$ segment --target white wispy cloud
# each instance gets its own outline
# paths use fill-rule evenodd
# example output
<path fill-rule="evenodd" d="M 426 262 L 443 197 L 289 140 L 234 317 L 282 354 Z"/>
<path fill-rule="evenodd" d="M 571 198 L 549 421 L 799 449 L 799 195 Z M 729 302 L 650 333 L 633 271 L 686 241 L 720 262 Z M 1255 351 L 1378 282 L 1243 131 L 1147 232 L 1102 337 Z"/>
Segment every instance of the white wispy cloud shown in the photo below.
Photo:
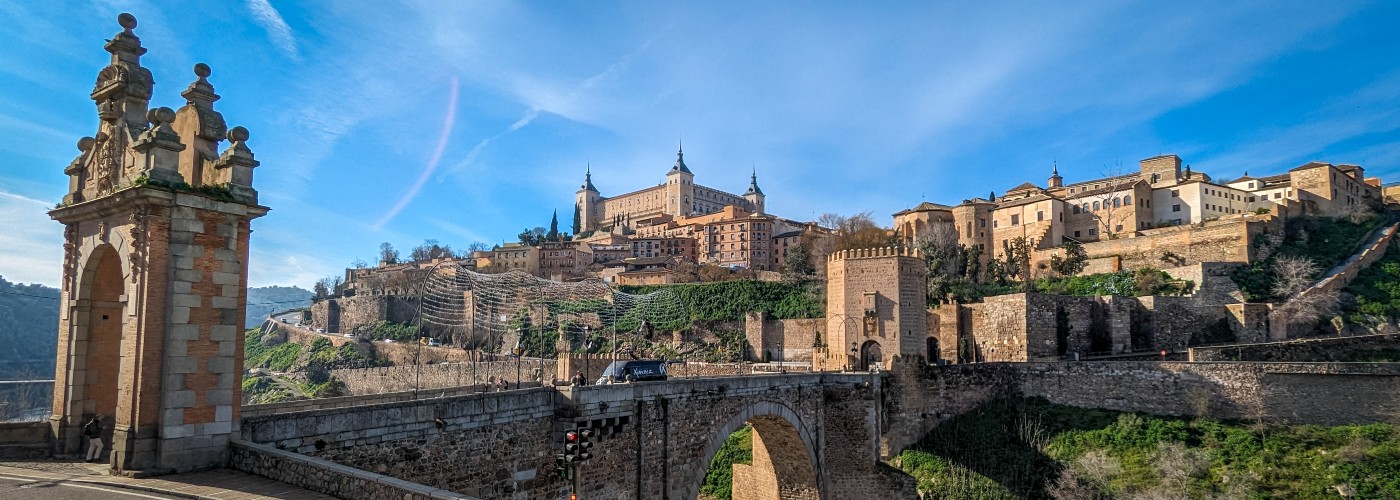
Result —
<path fill-rule="evenodd" d="M 6 221 L 4 230 L 0 232 L 0 248 L 5 253 L 0 260 L 0 275 L 13 282 L 38 283 L 56 287 L 62 279 L 63 243 L 63 226 L 49 218 L 46 213 L 52 204 L 11 193 L 0 191 L 0 220 Z"/>
<path fill-rule="evenodd" d="M 246 4 L 256 23 L 265 30 L 273 43 L 295 61 L 299 61 L 301 57 L 297 42 L 290 27 L 285 21 L 277 9 L 272 6 L 269 0 L 247 0 Z"/>

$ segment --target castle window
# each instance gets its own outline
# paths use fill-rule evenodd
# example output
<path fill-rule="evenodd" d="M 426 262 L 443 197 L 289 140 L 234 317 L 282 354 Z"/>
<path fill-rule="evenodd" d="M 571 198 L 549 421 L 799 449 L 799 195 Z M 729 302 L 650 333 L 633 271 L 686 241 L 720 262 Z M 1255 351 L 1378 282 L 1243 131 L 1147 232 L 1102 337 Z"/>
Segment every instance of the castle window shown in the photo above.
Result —
<path fill-rule="evenodd" d="M 1075 238 L 1079 238 L 1081 235 L 1081 231 L 1076 231 L 1078 230 L 1074 231 L 1074 236 Z"/>
<path fill-rule="evenodd" d="M 1077 205 L 1076 205 L 1072 207 L 1072 211 L 1075 215 L 1076 214 L 1080 213 L 1080 207 Z"/>
<path fill-rule="evenodd" d="M 1097 229 L 1095 228 L 1091 228 L 1088 230 L 1089 236 L 1096 236 L 1097 234 Z"/>
<path fill-rule="evenodd" d="M 1179 190 L 1174 190 L 1171 190 L 1171 196 L 1174 197 L 1180 197 L 1180 195 Z"/>
<path fill-rule="evenodd" d="M 1044 219 L 1044 215 L 1043 211 L 1037 211 L 1037 221 L 1043 221 Z"/>
<path fill-rule="evenodd" d="M 1172 212 L 1180 212 L 1181 210 L 1181 205 L 1177 204 L 1176 204 L 1172 206 Z"/>
<path fill-rule="evenodd" d="M 1127 206 L 1131 205 L 1132 200 L 1130 195 L 1125 195 L 1123 198 L 1123 206 Z"/>
<path fill-rule="evenodd" d="M 1115 209 L 1116 208 L 1120 207 L 1120 199 L 1116 198 L 1112 198 L 1112 205 Z"/>
<path fill-rule="evenodd" d="M 1010 217 L 1010 221 L 1011 225 L 1018 225 L 1019 223 L 1019 215 L 1017 214 L 1012 214 Z"/>
<path fill-rule="evenodd" d="M 1096 201 L 1094 202 L 1093 203 L 1093 210 L 1097 211 L 1100 210 L 1100 202 Z"/>

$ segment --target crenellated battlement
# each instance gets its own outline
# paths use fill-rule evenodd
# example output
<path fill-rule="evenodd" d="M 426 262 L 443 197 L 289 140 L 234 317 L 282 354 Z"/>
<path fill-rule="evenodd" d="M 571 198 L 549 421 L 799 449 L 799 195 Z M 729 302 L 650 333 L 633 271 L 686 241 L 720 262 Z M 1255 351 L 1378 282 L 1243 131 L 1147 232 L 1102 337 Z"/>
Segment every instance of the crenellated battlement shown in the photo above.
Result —
<path fill-rule="evenodd" d="M 922 258 L 922 253 L 918 248 L 902 246 L 888 246 L 871 248 L 842 250 L 830 253 L 827 258 L 827 262 L 834 262 L 844 260 L 875 258 L 900 257 Z"/>

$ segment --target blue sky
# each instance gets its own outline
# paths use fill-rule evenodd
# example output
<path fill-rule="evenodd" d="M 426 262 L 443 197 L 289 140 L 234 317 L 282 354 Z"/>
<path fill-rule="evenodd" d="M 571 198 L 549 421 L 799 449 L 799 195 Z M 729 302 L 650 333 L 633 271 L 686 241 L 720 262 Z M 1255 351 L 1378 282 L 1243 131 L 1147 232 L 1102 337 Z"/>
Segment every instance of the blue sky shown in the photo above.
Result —
<path fill-rule="evenodd" d="M 155 104 L 179 108 L 195 62 L 208 63 L 226 121 L 251 129 L 249 145 L 262 163 L 254 182 L 271 214 L 254 222 L 250 283 L 308 285 L 360 259 L 372 260 L 382 240 L 406 249 L 430 237 L 463 249 L 468 243 L 510 241 L 522 228 L 546 225 L 554 209 L 566 228 L 586 163 L 603 195 L 620 194 L 660 182 L 681 139 L 699 183 L 741 193 L 755 167 L 772 213 L 795 219 L 870 211 L 886 225 L 892 213 L 925 200 L 949 204 L 1030 181 L 1043 185 L 1053 161 L 1070 183 L 1158 154 L 1173 153 L 1218 179 L 1280 172 L 1311 160 L 1357 163 L 1390 182 L 1400 173 L 1400 38 L 1393 34 L 1398 2 L 1026 2 L 695 2 L 294 2 L 274 0 L 215 2 L 3 2 L 7 47 L 0 54 L 0 273 L 11 281 L 56 284 L 61 274 L 61 227 L 45 215 L 67 188 L 62 169 L 76 155 L 75 141 L 96 131 L 95 109 L 87 94 L 108 56 L 100 45 L 118 31 L 116 14 L 133 12 L 156 83 Z"/>

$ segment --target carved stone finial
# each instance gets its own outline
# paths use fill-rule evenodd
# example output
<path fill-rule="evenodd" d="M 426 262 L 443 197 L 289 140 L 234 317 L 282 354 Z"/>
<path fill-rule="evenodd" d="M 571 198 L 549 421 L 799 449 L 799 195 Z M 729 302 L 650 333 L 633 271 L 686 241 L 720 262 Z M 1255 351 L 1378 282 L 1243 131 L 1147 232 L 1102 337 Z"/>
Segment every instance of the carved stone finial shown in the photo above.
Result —
<path fill-rule="evenodd" d="M 244 142 L 248 140 L 250 135 L 248 129 L 242 126 L 236 126 L 228 131 L 228 138 L 234 142 Z"/>
<path fill-rule="evenodd" d="M 117 18 L 119 24 L 124 28 L 126 32 L 130 32 L 137 27 L 137 20 L 135 16 L 129 13 L 121 13 Z"/>
<path fill-rule="evenodd" d="M 193 69 L 195 74 L 201 79 L 204 79 L 208 77 L 212 74 L 211 68 L 206 64 L 201 62 L 202 63 L 196 63 Z"/>
<path fill-rule="evenodd" d="M 175 111 L 168 107 L 160 107 L 147 111 L 147 121 L 153 128 L 172 123 L 175 118 Z"/>
<path fill-rule="evenodd" d="M 85 136 L 78 140 L 77 144 L 77 148 L 82 152 L 90 151 L 95 144 L 97 140 L 92 137 Z"/>

